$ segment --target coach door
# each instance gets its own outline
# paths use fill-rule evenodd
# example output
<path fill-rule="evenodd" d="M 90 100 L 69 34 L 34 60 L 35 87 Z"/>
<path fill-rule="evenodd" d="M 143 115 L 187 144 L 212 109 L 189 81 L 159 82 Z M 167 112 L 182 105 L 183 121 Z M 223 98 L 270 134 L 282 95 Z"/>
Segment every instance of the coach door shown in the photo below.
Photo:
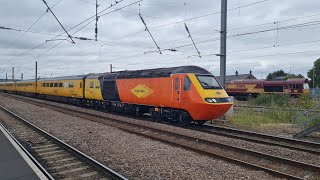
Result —
<path fill-rule="evenodd" d="M 182 88 L 182 80 L 180 76 L 176 75 L 174 75 L 172 79 L 172 95 L 171 99 L 173 107 L 174 106 L 179 106 L 181 104 Z"/>

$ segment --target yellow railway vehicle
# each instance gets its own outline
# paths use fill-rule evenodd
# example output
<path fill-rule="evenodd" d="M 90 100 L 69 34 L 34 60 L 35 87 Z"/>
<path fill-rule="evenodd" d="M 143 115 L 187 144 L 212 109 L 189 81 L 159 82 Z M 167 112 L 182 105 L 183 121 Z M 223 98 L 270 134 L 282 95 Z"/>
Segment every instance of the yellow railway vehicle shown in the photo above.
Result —
<path fill-rule="evenodd" d="M 100 86 L 100 82 L 99 77 L 102 75 L 98 74 L 89 74 L 85 79 L 85 85 L 84 94 L 86 99 L 93 100 L 99 100 L 99 101 L 103 100 L 102 93 Z"/>
<path fill-rule="evenodd" d="M 15 82 L 4 82 L 0 83 L 1 84 L 0 89 L 0 90 L 4 92 L 8 92 L 13 93 L 11 92 L 16 92 L 16 87 Z"/>
<path fill-rule="evenodd" d="M 20 94 L 29 95 L 35 95 L 37 92 L 36 85 L 36 81 L 34 80 L 27 80 L 25 81 L 17 81 L 16 84 L 16 92 Z"/>
<path fill-rule="evenodd" d="M 42 79 L 38 80 L 37 85 L 37 90 L 38 96 L 47 98 L 48 99 L 53 99 L 49 97 L 66 97 L 74 100 L 84 98 L 83 93 L 84 95 L 83 88 L 85 75 L 81 75 L 79 76 L 74 76 L 62 77 L 46 79 Z"/>

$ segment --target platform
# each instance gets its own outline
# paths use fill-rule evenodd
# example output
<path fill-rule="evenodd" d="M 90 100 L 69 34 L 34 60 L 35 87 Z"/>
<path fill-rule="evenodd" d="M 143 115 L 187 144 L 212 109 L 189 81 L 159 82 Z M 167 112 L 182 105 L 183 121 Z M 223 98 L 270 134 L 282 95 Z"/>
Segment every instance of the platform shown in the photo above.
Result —
<path fill-rule="evenodd" d="M 1 125 L 0 126 L 0 179 L 3 180 L 31 180 L 48 179 L 44 175 L 37 167 L 21 148 L 15 142 L 7 132 L 3 129 Z"/>

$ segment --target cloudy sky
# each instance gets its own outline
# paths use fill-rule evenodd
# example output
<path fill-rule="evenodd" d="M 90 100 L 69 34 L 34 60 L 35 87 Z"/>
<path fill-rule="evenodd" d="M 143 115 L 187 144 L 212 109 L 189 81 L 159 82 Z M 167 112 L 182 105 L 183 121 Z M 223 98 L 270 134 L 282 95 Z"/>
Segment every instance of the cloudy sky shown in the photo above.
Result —
<path fill-rule="evenodd" d="M 0 28 L 0 78 L 5 78 L 6 72 L 11 78 L 11 67 L 15 67 L 15 75 L 18 79 L 24 72 L 24 79 L 34 78 L 34 63 L 38 61 L 39 77 L 49 77 L 80 74 L 105 72 L 109 71 L 109 64 L 113 64 L 115 70 L 128 70 L 189 65 L 195 65 L 203 67 L 209 70 L 215 75 L 219 75 L 219 58 L 215 54 L 219 54 L 220 0 L 144 0 L 140 2 L 136 0 L 111 0 L 98 0 L 100 16 L 98 23 L 98 41 L 85 41 L 74 38 L 75 44 L 69 43 L 70 39 L 62 41 L 68 37 L 50 12 L 46 12 L 47 8 L 42 0 L 30 0 L 26 1 L 16 0 L 6 1 L 0 0 L 0 27 L 12 28 L 12 30 Z M 304 75 L 312 66 L 314 61 L 320 57 L 320 23 L 320 0 L 228 0 L 228 7 L 227 74 L 233 74 L 236 70 L 240 73 L 248 73 L 251 69 L 257 78 L 264 78 L 270 72 L 281 69 L 287 72 L 300 73 Z M 95 35 L 94 31 L 95 23 L 93 19 L 86 20 L 95 14 L 95 0 L 46 0 L 53 11 L 63 25 L 73 37 L 83 37 L 93 39 Z M 186 23 L 203 58 L 199 58 L 183 24 Z M 159 54 L 155 45 L 140 18 L 140 13 L 163 54 Z M 167 50 L 175 48 L 175 52 Z M 78 26 L 80 22 L 85 22 Z"/>

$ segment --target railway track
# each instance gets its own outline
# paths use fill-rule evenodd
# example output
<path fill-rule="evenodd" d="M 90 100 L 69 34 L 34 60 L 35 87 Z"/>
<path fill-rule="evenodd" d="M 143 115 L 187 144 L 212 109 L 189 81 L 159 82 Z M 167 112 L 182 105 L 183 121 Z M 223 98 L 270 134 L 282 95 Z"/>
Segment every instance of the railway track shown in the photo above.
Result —
<path fill-rule="evenodd" d="M 51 103 L 49 104 L 31 100 L 24 100 L 17 98 L 20 100 L 42 107 L 48 108 L 60 112 L 92 121 L 101 123 L 118 128 L 125 131 L 157 140 L 187 149 L 212 157 L 218 158 L 256 170 L 264 171 L 275 176 L 290 179 L 320 179 L 320 166 L 310 164 L 280 157 L 273 155 L 234 146 L 228 144 L 218 143 L 216 142 L 168 131 L 167 130 L 157 129 L 143 125 L 133 123 L 109 118 L 96 114 L 58 106 Z"/>
<path fill-rule="evenodd" d="M 203 128 L 199 127 L 192 127 L 191 129 L 211 134 L 228 137 L 231 138 L 243 140 L 256 143 L 277 146 L 294 150 L 320 155 L 320 143 L 289 138 L 282 137 L 269 135 L 265 134 L 242 130 L 232 128 L 224 127 L 213 125 L 204 125 L 204 127 Z"/>
<path fill-rule="evenodd" d="M 269 110 L 274 110 L 287 111 L 291 111 L 304 112 L 309 110 L 307 109 L 299 109 L 295 108 L 297 109 L 283 108 L 279 109 L 272 107 L 259 106 L 243 105 L 234 105 L 234 108 L 237 109 L 249 109 L 259 112 L 263 112 Z M 320 111 L 312 111 L 310 112 L 315 112 L 320 113 Z"/>
<path fill-rule="evenodd" d="M 95 179 L 106 180 L 110 179 L 115 180 L 125 180 L 126 178 L 100 163 L 74 148 L 37 127 L 32 124 L 31 123 L 5 108 L 0 105 L 0 110 L 2 114 L 0 121 L 0 125 L 5 129 L 29 156 L 42 172 L 46 175 L 48 179 L 88 179 L 86 180 Z"/>

